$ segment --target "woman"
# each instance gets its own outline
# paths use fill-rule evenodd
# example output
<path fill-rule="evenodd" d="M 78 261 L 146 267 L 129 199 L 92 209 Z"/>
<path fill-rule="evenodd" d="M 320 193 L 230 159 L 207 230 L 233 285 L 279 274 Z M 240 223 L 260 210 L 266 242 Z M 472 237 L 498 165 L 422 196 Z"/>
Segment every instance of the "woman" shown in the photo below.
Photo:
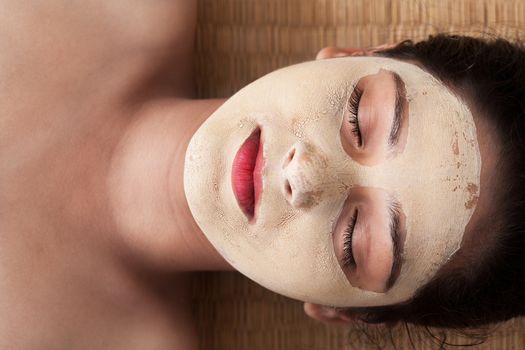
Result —
<path fill-rule="evenodd" d="M 287 68 L 254 83 L 229 100 L 191 100 L 192 83 L 191 70 L 195 5 L 188 2 L 163 2 L 122 9 L 118 2 L 85 3 L 72 7 L 57 1 L 39 5 L 10 2 L 3 13 L 2 109 L 1 206 L 2 223 L 1 270 L 2 315 L 0 345 L 4 348 L 163 348 L 197 349 L 189 304 L 187 272 L 199 270 L 237 269 L 269 288 L 306 301 L 305 310 L 312 317 L 331 322 L 391 322 L 402 320 L 427 325 L 462 327 L 507 319 L 522 313 L 522 192 L 519 181 L 525 164 L 521 145 L 524 51 L 503 41 L 485 42 L 469 38 L 439 37 L 414 45 L 407 43 L 371 51 L 330 49 L 320 51 L 318 62 Z"/>

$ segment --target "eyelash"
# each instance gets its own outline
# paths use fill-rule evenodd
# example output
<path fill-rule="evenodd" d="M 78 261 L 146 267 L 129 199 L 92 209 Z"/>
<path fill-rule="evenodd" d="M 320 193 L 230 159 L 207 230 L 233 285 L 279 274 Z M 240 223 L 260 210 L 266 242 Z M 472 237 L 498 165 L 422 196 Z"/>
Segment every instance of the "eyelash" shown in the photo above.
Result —
<path fill-rule="evenodd" d="M 352 267 L 357 266 L 353 255 L 352 246 L 352 241 L 354 230 L 358 215 L 358 210 L 356 210 L 351 219 L 345 231 L 344 237 L 343 252 L 344 250 L 343 257 L 343 267 Z"/>
<path fill-rule="evenodd" d="M 347 109 L 348 109 L 350 115 L 349 118 L 349 122 L 352 126 L 352 132 L 357 138 L 357 143 L 360 148 L 362 145 L 362 137 L 359 125 L 358 113 L 360 100 L 363 94 L 363 90 L 356 86 L 355 87 L 353 92 L 350 97 Z"/>

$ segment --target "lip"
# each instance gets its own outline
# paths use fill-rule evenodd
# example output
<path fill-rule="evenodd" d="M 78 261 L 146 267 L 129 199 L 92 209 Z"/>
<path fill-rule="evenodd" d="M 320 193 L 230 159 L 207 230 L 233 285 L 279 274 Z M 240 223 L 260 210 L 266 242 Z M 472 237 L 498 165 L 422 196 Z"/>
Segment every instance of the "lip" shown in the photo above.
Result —
<path fill-rule="evenodd" d="M 231 174 L 232 189 L 238 204 L 250 223 L 254 223 L 256 220 L 257 209 L 262 192 L 262 176 L 261 174 L 264 161 L 263 158 L 263 141 L 261 128 L 257 127 L 238 149 L 232 165 L 232 176 Z"/>

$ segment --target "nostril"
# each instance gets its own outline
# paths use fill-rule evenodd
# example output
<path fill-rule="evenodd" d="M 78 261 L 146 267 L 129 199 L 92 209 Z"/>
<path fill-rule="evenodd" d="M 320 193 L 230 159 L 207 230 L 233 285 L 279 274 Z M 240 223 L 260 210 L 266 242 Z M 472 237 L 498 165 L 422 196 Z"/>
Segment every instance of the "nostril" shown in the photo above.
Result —
<path fill-rule="evenodd" d="M 292 196 L 292 189 L 289 181 L 287 180 L 286 179 L 285 186 L 286 195 L 290 197 Z"/>

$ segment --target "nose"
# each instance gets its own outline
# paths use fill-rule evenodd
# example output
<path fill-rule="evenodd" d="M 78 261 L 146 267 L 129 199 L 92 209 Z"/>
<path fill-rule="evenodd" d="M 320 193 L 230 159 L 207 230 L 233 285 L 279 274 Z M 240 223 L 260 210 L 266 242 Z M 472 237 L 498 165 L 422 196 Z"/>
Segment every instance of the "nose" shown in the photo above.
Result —
<path fill-rule="evenodd" d="M 327 175 L 328 162 L 326 156 L 312 145 L 304 142 L 296 142 L 289 150 L 284 158 L 282 166 L 283 170 L 282 189 L 286 199 L 292 206 L 299 208 L 306 208 L 311 207 L 319 203 L 327 187 L 329 179 Z"/>

